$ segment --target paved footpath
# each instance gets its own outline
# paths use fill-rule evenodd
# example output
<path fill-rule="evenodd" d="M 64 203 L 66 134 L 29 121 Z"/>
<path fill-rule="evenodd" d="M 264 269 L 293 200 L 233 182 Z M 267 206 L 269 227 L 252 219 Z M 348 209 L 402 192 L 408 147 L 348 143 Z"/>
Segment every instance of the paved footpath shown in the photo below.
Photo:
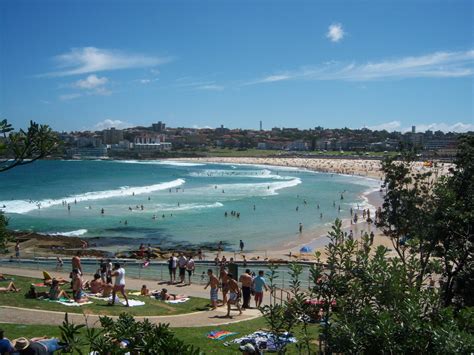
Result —
<path fill-rule="evenodd" d="M 214 311 L 205 311 L 169 316 L 136 316 L 135 319 L 142 320 L 146 318 L 153 323 L 169 323 L 171 327 L 189 327 L 214 326 L 232 323 L 258 318 L 261 314 L 259 310 L 253 309 L 245 310 L 243 314 L 239 316 L 236 311 L 232 311 L 230 315 L 234 314 L 233 319 L 225 318 L 226 310 L 224 307 L 220 307 Z M 0 303 L 0 322 L 30 324 L 61 325 L 64 319 L 64 312 L 47 311 L 3 306 Z M 151 289 L 166 287 L 170 293 L 185 294 L 194 297 L 209 298 L 209 290 L 204 290 L 203 285 L 194 285 L 186 286 L 162 284 L 155 281 L 150 280 L 127 278 L 127 288 L 139 290 L 144 283 Z M 29 277 L 42 278 L 42 274 L 40 270 L 23 269 L 16 268 L 0 267 L 0 273 Z M 69 313 L 69 320 L 75 323 L 85 323 L 85 317 L 83 314 Z M 95 315 L 87 315 L 87 322 L 91 326 L 98 322 L 99 317 Z M 56 272 L 52 276 L 60 276 L 64 278 L 68 278 L 69 274 L 62 272 Z"/>

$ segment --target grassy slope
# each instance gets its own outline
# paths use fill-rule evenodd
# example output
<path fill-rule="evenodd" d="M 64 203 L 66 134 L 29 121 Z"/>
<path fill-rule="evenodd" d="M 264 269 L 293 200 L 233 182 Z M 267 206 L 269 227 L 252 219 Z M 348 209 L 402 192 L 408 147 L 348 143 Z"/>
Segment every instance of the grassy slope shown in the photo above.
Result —
<path fill-rule="evenodd" d="M 200 298 L 193 298 L 189 301 L 185 303 L 174 305 L 161 302 L 151 298 L 145 298 L 134 296 L 130 296 L 131 299 L 140 299 L 146 302 L 145 306 L 127 308 L 117 304 L 113 307 L 107 306 L 106 301 L 97 300 L 93 299 L 93 304 L 76 307 L 68 307 L 57 303 L 25 298 L 24 295 L 28 290 L 31 284 L 41 282 L 42 280 L 18 276 L 14 276 L 14 284 L 22 290 L 17 293 L 0 293 L 0 305 L 4 305 L 34 309 L 40 309 L 54 311 L 62 311 L 72 313 L 79 313 L 107 315 L 118 315 L 124 312 L 137 316 L 145 315 L 149 316 L 158 315 L 169 315 L 193 312 L 207 309 L 208 300 Z M 48 291 L 48 287 L 37 287 L 37 291 Z M 1 281 L 0 286 L 7 286 L 9 282 Z M 62 287 L 67 291 L 69 290 L 69 284 Z"/>

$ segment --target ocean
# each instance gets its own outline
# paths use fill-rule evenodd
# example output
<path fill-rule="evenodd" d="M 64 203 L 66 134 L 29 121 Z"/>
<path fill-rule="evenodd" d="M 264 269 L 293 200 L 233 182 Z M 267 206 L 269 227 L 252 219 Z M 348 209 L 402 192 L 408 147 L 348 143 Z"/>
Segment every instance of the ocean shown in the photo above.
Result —
<path fill-rule="evenodd" d="M 16 230 L 29 230 L 41 233 L 92 238 L 93 243 L 102 248 L 119 248 L 146 243 L 167 248 L 211 245 L 215 247 L 221 240 L 229 251 L 238 248 L 239 240 L 243 240 L 247 249 L 262 250 L 273 248 L 299 236 L 299 223 L 303 224 L 304 233 L 326 231 L 337 217 L 349 219 L 351 207 L 369 208 L 366 193 L 379 189 L 380 182 L 367 178 L 314 172 L 292 168 L 249 165 L 211 164 L 176 161 L 38 161 L 0 174 L 0 208 L 9 218 L 9 228 Z"/>

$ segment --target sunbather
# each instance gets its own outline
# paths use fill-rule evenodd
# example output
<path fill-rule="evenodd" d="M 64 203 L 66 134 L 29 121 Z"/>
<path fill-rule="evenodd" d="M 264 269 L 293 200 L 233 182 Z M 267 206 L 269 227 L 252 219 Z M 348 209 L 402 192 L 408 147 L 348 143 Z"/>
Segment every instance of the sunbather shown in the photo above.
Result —
<path fill-rule="evenodd" d="M 111 295 L 113 288 L 112 280 L 110 276 L 109 277 L 108 275 L 106 284 L 103 286 L 102 297 L 108 297 Z"/>
<path fill-rule="evenodd" d="M 17 288 L 12 281 L 11 281 L 7 287 L 0 287 L 0 292 L 18 292 L 22 289 Z"/>
<path fill-rule="evenodd" d="M 174 300 L 178 300 L 188 298 L 188 296 L 184 295 L 170 294 L 167 289 L 164 288 L 160 291 L 152 291 L 152 295 L 156 298 L 163 301 Z"/>
<path fill-rule="evenodd" d="M 146 285 L 142 285 L 142 287 L 140 291 L 140 295 L 143 296 L 148 296 L 150 295 L 150 291 L 147 287 Z"/>
<path fill-rule="evenodd" d="M 60 342 L 57 338 L 40 337 L 28 339 L 26 338 L 19 338 L 12 341 L 12 345 L 18 354 L 52 354 L 57 351 L 65 348 L 68 344 Z"/>
<path fill-rule="evenodd" d="M 85 289 L 89 289 L 92 294 L 94 294 L 101 293 L 104 289 L 104 283 L 102 282 L 100 274 L 96 273 L 94 276 L 94 279 L 85 283 L 84 286 Z"/>
<path fill-rule="evenodd" d="M 47 271 L 43 271 L 43 281 L 44 285 L 46 285 L 51 286 L 53 279 L 57 280 L 61 286 L 62 285 L 68 283 L 69 281 L 61 277 L 52 277 Z"/>
<path fill-rule="evenodd" d="M 72 277 L 73 298 L 75 302 L 79 303 L 83 303 L 88 301 L 88 299 L 84 293 L 83 290 L 83 284 L 81 275 L 79 270 L 77 269 L 73 269 L 72 273 L 73 279 Z"/>
<path fill-rule="evenodd" d="M 38 292 L 35 290 L 33 284 L 32 287 L 29 293 L 36 298 L 45 298 L 56 301 L 60 299 L 61 298 L 65 298 L 69 300 L 70 300 L 70 298 L 65 291 L 60 288 L 59 282 L 55 279 L 53 279 L 52 282 L 50 289 L 48 292 Z"/>

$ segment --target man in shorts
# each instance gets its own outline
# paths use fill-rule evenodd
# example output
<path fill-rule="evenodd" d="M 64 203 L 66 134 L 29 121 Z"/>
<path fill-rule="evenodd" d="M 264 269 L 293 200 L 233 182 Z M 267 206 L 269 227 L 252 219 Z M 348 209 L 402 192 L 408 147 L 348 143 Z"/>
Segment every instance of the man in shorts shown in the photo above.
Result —
<path fill-rule="evenodd" d="M 179 271 L 180 283 L 184 283 L 185 281 L 185 276 L 186 270 L 187 258 L 181 252 L 178 261 Z"/>
<path fill-rule="evenodd" d="M 212 269 L 208 269 L 207 273 L 209 278 L 207 285 L 203 288 L 206 289 L 210 286 L 210 299 L 212 307 L 212 310 L 215 310 L 217 308 L 218 292 L 219 281 L 218 279 L 213 273 Z"/>
<path fill-rule="evenodd" d="M 112 277 L 115 277 L 115 280 L 112 295 L 112 302 L 109 304 L 113 306 L 115 304 L 116 296 L 117 292 L 120 292 L 124 298 L 126 302 L 126 307 L 129 307 L 128 297 L 127 297 L 125 289 L 125 272 L 124 268 L 121 267 L 120 263 L 115 263 L 114 266 L 112 273 Z"/>
<path fill-rule="evenodd" d="M 264 271 L 260 270 L 257 277 L 254 278 L 253 283 L 253 287 L 255 291 L 255 302 L 257 309 L 261 306 L 263 299 L 263 294 L 265 288 L 265 291 L 268 291 L 268 287 L 267 287 L 265 278 L 263 277 L 264 275 Z"/>
<path fill-rule="evenodd" d="M 229 296 L 227 302 L 227 317 L 231 318 L 230 314 L 231 306 L 232 305 L 236 305 L 240 315 L 242 314 L 242 310 L 240 306 L 240 292 L 238 284 L 236 280 L 234 280 L 232 273 L 228 273 L 227 276 L 227 284 L 229 292 Z"/>

